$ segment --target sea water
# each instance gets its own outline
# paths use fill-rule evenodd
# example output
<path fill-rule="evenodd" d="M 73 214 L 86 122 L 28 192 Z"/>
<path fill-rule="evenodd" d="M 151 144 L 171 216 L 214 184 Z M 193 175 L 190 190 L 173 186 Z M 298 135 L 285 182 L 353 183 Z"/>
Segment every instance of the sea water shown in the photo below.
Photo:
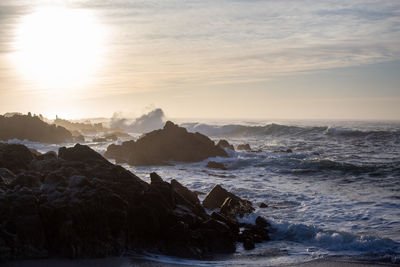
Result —
<path fill-rule="evenodd" d="M 144 180 L 149 182 L 149 173 L 155 171 L 167 182 L 174 178 L 191 189 L 207 193 L 217 184 L 221 184 L 226 189 L 243 198 L 251 200 L 256 208 L 255 213 L 241 219 L 243 221 L 252 222 L 260 215 L 268 219 L 273 228 L 271 235 L 272 241 L 256 244 L 256 249 L 247 251 L 238 243 L 236 253 L 222 256 L 213 261 L 196 261 L 159 255 L 128 253 L 132 258 L 166 263 L 203 266 L 254 265 L 263 266 L 298 263 L 332 256 L 349 257 L 353 259 L 396 263 L 400 263 L 400 122 L 346 121 L 303 121 L 253 122 L 245 121 L 233 122 L 180 123 L 190 131 L 196 131 L 206 134 L 214 140 L 225 139 L 235 145 L 248 143 L 255 152 L 229 151 L 230 158 L 212 158 L 196 163 L 174 163 L 174 166 L 157 166 L 135 167 L 124 164 L 123 166 Z M 22 143 L 41 152 L 57 151 L 59 146 L 71 146 L 75 144 L 50 145 L 16 140 L 8 141 Z M 206 163 L 210 160 L 222 162 L 229 170 L 217 170 L 205 168 Z M 104 153 L 111 142 L 96 143 L 84 142 L 100 153 Z M 268 208 L 258 208 L 259 203 L 266 203 Z M 279 152 L 290 148 L 294 153 Z M 133 133 L 134 139 L 140 135 Z"/>

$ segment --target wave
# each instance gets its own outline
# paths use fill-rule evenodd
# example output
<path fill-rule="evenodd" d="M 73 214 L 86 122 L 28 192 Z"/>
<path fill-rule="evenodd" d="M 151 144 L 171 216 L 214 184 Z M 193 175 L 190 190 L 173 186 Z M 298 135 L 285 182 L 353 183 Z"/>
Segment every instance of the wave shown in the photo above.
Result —
<path fill-rule="evenodd" d="M 309 135 L 318 134 L 326 136 L 349 137 L 365 137 L 369 136 L 376 137 L 394 137 L 392 136 L 400 137 L 400 130 L 369 130 L 351 129 L 338 127 L 322 126 L 299 126 L 285 125 L 273 123 L 261 126 L 252 126 L 237 124 L 217 125 L 198 123 L 185 123 L 180 125 L 186 128 L 191 132 L 197 132 L 211 136 L 229 136 L 233 137 L 264 136 L 277 136 L 300 135 Z"/>

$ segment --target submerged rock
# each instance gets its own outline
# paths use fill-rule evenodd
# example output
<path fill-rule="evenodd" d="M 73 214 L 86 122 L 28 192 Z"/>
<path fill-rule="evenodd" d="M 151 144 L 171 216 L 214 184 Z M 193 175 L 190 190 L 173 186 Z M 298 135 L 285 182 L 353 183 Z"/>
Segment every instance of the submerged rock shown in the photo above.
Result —
<path fill-rule="evenodd" d="M 127 163 L 131 165 L 170 165 L 169 161 L 188 162 L 193 162 L 202 161 L 210 157 L 214 157 L 219 156 L 226 157 L 227 153 L 220 147 L 215 145 L 214 142 L 204 135 L 197 133 L 190 133 L 184 128 L 180 127 L 169 121 L 165 125 L 163 129 L 153 131 L 142 136 L 136 141 L 128 141 L 118 145 L 111 144 L 104 155 L 108 158 L 116 159 L 117 162 L 123 163 Z"/>
<path fill-rule="evenodd" d="M 206 166 L 208 168 L 216 169 L 227 170 L 226 166 L 222 163 L 217 162 L 213 161 L 209 161 Z"/>

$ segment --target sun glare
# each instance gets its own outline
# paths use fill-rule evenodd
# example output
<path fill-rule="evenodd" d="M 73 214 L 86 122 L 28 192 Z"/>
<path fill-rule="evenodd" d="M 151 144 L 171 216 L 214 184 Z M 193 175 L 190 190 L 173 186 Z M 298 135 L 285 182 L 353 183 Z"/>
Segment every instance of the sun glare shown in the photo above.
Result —
<path fill-rule="evenodd" d="M 80 10 L 51 7 L 39 9 L 35 12 L 25 16 L 17 28 L 16 36 L 14 60 L 24 77 L 29 79 L 38 84 L 41 88 L 49 90 L 60 90 L 72 89 L 86 85 L 90 81 L 92 76 L 100 64 L 101 54 L 104 49 L 103 41 L 104 37 L 104 32 L 101 26 L 90 12 L 86 10 Z"/>

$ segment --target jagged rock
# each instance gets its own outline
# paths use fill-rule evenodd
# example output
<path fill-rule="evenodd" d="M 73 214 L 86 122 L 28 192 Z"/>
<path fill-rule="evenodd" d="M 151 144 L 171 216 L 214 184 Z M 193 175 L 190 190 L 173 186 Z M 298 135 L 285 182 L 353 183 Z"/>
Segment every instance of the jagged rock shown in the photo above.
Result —
<path fill-rule="evenodd" d="M 251 151 L 251 148 L 249 144 L 240 144 L 237 146 L 237 150 L 242 150 Z"/>
<path fill-rule="evenodd" d="M 220 212 L 226 216 L 231 217 L 238 217 L 236 216 L 242 217 L 247 214 L 253 213 L 254 209 L 250 201 L 242 199 L 238 197 L 229 197 L 227 198 L 226 198 L 220 209 Z"/>
<path fill-rule="evenodd" d="M 220 185 L 216 185 L 207 195 L 203 201 L 203 206 L 208 209 L 212 210 L 220 208 L 220 213 L 228 217 L 234 217 L 239 216 L 241 217 L 247 213 L 251 213 L 254 209 L 250 201 L 242 199 L 224 189 Z"/>
<path fill-rule="evenodd" d="M 171 186 L 173 190 L 195 205 L 200 205 L 200 202 L 198 198 L 196 193 L 191 191 L 186 187 L 184 186 L 174 179 L 172 179 L 171 182 Z"/>
<path fill-rule="evenodd" d="M 149 251 L 171 255 L 200 258 L 217 253 L 234 252 L 238 229 L 235 223 L 221 215 L 216 217 L 208 215 L 199 203 L 196 194 L 177 182 L 168 183 L 155 173 L 150 174 L 151 184 L 146 183 L 130 172 L 120 166 L 112 164 L 88 147 L 78 144 L 70 148 L 60 148 L 58 155 L 26 156 L 25 153 L 31 153 L 26 147 L 4 144 L 0 150 L 0 157 L 5 150 L 11 155 L 25 155 L 0 162 L 15 169 L 16 176 L 4 169 L 0 170 L 13 179 L 10 184 L 3 183 L 0 188 L 0 213 L 2 217 L 0 228 L 0 259 L 31 258 L 45 257 L 49 255 L 74 258 L 79 257 L 101 257 L 121 254 L 126 249 L 145 249 Z"/>
<path fill-rule="evenodd" d="M 220 140 L 217 144 L 217 146 L 224 148 L 227 148 L 231 150 L 235 151 L 234 146 L 230 144 L 227 140 L 221 139 L 223 140 Z"/>
<path fill-rule="evenodd" d="M 208 168 L 216 169 L 227 170 L 227 169 L 223 163 L 221 163 L 213 161 L 209 161 L 206 166 Z"/>
<path fill-rule="evenodd" d="M 198 133 L 190 133 L 184 128 L 180 127 L 169 121 L 165 125 L 163 129 L 150 132 L 141 136 L 136 142 L 132 141 L 125 142 L 120 145 L 110 145 L 104 155 L 108 158 L 112 158 L 121 163 L 128 163 L 132 165 L 170 165 L 169 161 L 188 162 L 193 162 L 202 161 L 210 157 L 223 156 L 227 156 L 226 152 L 207 137 Z"/>
<path fill-rule="evenodd" d="M 72 134 L 65 128 L 60 126 L 50 125 L 43 121 L 37 116 L 25 115 L 21 115 L 17 114 L 11 117 L 0 116 L 0 140 L 18 139 L 22 140 L 26 139 L 32 141 L 46 143 L 62 143 L 72 139 Z"/>

